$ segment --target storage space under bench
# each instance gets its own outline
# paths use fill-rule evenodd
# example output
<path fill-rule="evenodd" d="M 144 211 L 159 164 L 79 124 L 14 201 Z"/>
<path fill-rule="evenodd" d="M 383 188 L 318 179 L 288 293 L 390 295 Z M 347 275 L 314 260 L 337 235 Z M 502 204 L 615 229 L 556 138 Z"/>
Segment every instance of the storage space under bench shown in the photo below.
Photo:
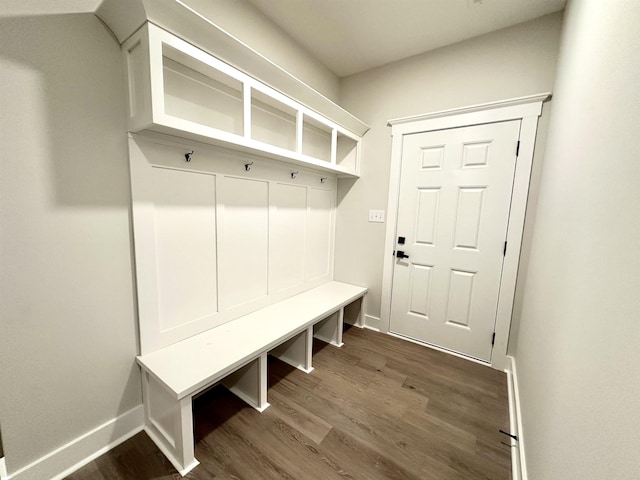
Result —
<path fill-rule="evenodd" d="M 312 345 L 314 337 L 336 346 L 342 345 L 344 307 L 362 299 L 367 292 L 367 288 L 332 281 L 315 288 L 148 354 L 136 358 L 143 371 L 143 390 L 145 409 L 145 430 L 176 468 L 183 475 L 199 464 L 194 455 L 192 404 L 193 396 L 217 383 L 222 383 L 231 391 L 259 411 L 267 409 L 267 355 L 271 355 L 307 373 L 312 371 Z"/>

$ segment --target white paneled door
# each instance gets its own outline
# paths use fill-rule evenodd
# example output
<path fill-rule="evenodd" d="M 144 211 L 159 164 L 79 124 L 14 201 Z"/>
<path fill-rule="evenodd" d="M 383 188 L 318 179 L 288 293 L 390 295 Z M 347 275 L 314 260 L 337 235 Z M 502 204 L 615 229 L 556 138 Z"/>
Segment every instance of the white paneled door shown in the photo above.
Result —
<path fill-rule="evenodd" d="M 390 331 L 405 336 L 485 361 L 490 361 L 496 318 L 521 120 L 502 122 L 404 135 L 402 149 L 402 163 L 391 308 Z"/>

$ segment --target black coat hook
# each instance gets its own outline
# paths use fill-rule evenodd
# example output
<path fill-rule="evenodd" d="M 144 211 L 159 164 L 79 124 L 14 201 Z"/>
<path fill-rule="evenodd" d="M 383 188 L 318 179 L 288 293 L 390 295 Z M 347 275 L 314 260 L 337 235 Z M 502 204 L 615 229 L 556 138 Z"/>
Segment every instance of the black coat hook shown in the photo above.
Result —
<path fill-rule="evenodd" d="M 245 170 L 245 171 L 249 171 L 251 170 L 251 166 L 252 166 L 254 162 L 252 160 L 252 162 L 244 164 Z"/>
<path fill-rule="evenodd" d="M 194 153 L 194 151 L 190 151 L 192 152 L 189 152 L 184 155 L 185 159 L 186 162 L 190 162 Z"/>

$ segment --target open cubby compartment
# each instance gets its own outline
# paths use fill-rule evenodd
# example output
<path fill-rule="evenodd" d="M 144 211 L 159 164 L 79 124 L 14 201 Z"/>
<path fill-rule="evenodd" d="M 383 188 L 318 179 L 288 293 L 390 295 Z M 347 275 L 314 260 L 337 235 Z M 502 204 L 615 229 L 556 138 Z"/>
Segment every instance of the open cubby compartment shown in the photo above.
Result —
<path fill-rule="evenodd" d="M 324 123 L 307 115 L 303 115 L 302 142 L 302 154 L 317 159 L 328 162 L 332 162 L 332 135 L 333 129 Z"/>
<path fill-rule="evenodd" d="M 297 151 L 297 122 L 298 110 L 259 90 L 251 88 L 251 139 L 293 152 Z"/>
<path fill-rule="evenodd" d="M 336 164 L 350 171 L 357 173 L 359 172 L 360 142 L 356 137 L 349 135 L 338 130 L 336 140 Z"/>
<path fill-rule="evenodd" d="M 352 147 L 346 145 L 360 138 L 328 118 L 193 45 L 150 23 L 146 23 L 123 44 L 126 69 L 129 105 L 128 132 L 152 131 L 207 143 L 345 177 L 357 177 L 358 161 L 353 159 Z"/>
<path fill-rule="evenodd" d="M 211 66 L 198 60 L 187 54 L 165 43 L 162 43 L 162 60 L 164 107 L 164 113 L 169 116 L 192 122 L 226 132 L 242 136 L 244 128 L 243 113 L 243 83 L 239 80 L 230 76 Z"/>

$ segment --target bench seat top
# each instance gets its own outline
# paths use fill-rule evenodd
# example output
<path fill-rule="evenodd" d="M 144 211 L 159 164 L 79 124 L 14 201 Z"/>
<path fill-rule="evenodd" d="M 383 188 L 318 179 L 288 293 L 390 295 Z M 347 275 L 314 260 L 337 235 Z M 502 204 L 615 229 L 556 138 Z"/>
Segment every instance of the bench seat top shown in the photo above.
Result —
<path fill-rule="evenodd" d="M 254 359 L 263 352 L 268 351 L 300 332 L 362 296 L 367 292 L 366 288 L 334 281 L 330 281 L 319 286 L 173 344 L 153 352 L 136 357 L 139 364 L 180 399 L 192 394 L 217 381 Z"/>

